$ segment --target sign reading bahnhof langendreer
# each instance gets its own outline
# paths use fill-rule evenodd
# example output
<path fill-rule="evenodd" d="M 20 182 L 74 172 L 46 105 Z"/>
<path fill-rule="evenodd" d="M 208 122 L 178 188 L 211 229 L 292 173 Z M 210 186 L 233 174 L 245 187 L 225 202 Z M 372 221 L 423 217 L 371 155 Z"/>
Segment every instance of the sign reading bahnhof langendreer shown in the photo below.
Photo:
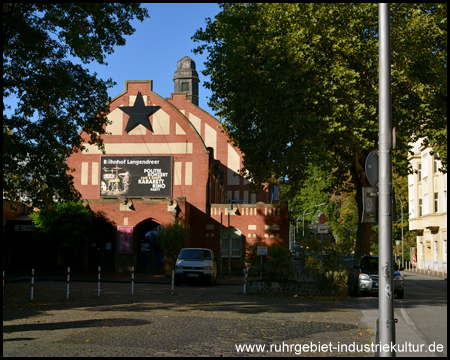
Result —
<path fill-rule="evenodd" d="M 108 198 L 127 197 L 172 198 L 173 156 L 101 156 L 101 170 L 100 197 Z"/>

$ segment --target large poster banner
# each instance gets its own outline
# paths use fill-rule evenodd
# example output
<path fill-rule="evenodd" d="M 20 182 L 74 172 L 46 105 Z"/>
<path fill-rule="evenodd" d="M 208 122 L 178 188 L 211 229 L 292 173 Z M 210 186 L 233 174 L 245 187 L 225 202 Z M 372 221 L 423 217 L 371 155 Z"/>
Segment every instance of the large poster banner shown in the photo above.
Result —
<path fill-rule="evenodd" d="M 172 198 L 173 156 L 101 156 L 101 173 L 100 196 L 106 198 L 129 197 Z"/>

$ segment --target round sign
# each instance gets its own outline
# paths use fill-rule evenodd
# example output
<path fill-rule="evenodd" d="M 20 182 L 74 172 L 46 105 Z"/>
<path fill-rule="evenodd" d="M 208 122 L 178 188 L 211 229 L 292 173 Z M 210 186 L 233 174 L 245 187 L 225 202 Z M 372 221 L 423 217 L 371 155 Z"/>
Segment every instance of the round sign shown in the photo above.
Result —
<path fill-rule="evenodd" d="M 378 150 L 372 150 L 369 154 L 366 160 L 365 167 L 366 176 L 370 184 L 374 187 L 378 185 Z"/>
<path fill-rule="evenodd" d="M 326 216 L 323 212 L 322 215 L 321 213 L 318 220 L 320 224 L 325 224 L 326 222 Z"/>

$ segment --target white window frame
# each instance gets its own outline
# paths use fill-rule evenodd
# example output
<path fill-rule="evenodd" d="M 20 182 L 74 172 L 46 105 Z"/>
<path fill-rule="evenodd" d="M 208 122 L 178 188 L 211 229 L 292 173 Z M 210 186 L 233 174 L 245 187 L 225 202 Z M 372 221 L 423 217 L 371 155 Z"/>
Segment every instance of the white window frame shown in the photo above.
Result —
<path fill-rule="evenodd" d="M 236 238 L 231 238 L 232 247 L 231 250 L 231 258 L 241 258 L 242 254 L 242 238 L 238 239 Z M 222 245 L 221 254 L 222 258 L 228 258 L 229 256 L 230 249 L 229 244 L 229 239 L 227 238 L 222 238 Z"/>
<path fill-rule="evenodd" d="M 434 207 L 435 213 L 439 213 L 439 197 L 438 192 L 435 192 L 434 195 Z"/>

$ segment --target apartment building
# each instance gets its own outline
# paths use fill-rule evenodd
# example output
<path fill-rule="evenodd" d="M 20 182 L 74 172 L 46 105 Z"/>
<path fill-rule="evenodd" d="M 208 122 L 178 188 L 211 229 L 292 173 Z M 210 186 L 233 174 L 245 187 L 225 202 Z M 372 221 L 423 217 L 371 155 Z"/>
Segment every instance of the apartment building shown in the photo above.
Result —
<path fill-rule="evenodd" d="M 417 252 L 416 256 L 418 269 L 427 269 L 441 271 L 447 271 L 447 174 L 439 173 L 440 162 L 432 152 L 431 146 L 426 147 L 421 145 L 420 138 L 413 146 L 414 154 L 408 158 L 415 172 L 409 175 L 408 179 L 409 195 L 409 229 L 417 234 Z"/>

